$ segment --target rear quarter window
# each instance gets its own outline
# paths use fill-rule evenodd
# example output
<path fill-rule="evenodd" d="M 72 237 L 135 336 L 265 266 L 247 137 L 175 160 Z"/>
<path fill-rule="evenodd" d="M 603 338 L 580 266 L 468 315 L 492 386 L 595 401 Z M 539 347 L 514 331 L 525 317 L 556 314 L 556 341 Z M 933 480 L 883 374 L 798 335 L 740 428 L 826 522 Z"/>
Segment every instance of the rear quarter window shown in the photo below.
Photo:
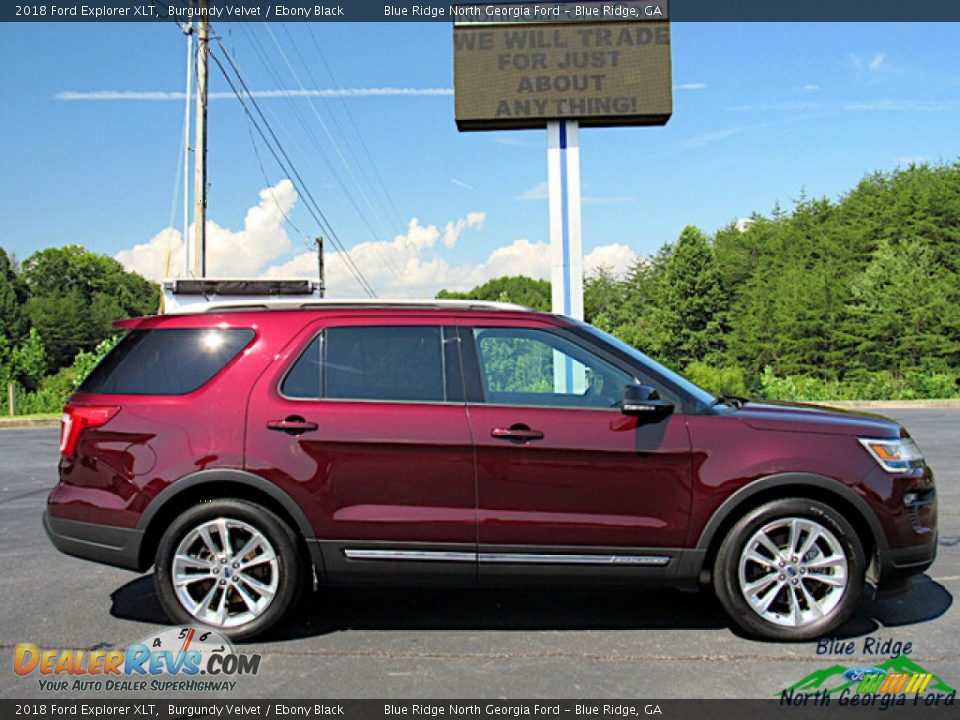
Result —
<path fill-rule="evenodd" d="M 221 370 L 249 344 L 256 333 L 250 329 L 196 328 L 131 330 L 96 367 L 79 388 L 79 392 L 102 394 L 166 395 L 181 395 L 197 390 Z"/>

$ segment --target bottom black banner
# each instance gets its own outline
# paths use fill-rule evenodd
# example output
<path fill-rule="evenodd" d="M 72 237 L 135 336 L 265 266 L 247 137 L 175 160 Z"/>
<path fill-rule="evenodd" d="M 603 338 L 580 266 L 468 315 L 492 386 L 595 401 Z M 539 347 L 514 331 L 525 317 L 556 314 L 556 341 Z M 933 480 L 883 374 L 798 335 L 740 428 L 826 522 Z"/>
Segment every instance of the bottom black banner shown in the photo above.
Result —
<path fill-rule="evenodd" d="M 0 717 L 75 718 L 158 718 L 162 720 L 211 718 L 227 720 L 273 717 L 282 720 L 297 718 L 347 718 L 353 720 L 388 718 L 449 718 L 474 717 L 512 719 L 517 718 L 594 718 L 598 720 L 620 720 L 624 718 L 681 718 L 685 720 L 717 720 L 725 713 L 738 720 L 781 718 L 837 718 L 885 716 L 892 711 L 899 717 L 906 713 L 915 718 L 956 717 L 956 697 L 954 693 L 927 696 L 865 695 L 830 697 L 813 693 L 806 695 L 793 694 L 770 700 L 625 700 L 621 701 L 567 700 L 341 700 L 192 700 L 182 699 L 138 701 L 120 700 L 84 700 L 28 701 L 0 700 Z"/>

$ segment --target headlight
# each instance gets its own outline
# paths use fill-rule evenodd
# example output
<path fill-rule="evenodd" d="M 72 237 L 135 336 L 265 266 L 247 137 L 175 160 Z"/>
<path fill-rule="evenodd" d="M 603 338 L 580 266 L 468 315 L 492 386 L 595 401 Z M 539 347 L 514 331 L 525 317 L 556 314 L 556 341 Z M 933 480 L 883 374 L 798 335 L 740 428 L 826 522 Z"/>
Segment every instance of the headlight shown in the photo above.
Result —
<path fill-rule="evenodd" d="M 907 472 L 915 468 L 923 466 L 924 460 L 923 455 L 913 440 L 909 438 L 883 439 L 866 438 L 857 438 L 875 460 L 888 472 L 897 473 Z"/>

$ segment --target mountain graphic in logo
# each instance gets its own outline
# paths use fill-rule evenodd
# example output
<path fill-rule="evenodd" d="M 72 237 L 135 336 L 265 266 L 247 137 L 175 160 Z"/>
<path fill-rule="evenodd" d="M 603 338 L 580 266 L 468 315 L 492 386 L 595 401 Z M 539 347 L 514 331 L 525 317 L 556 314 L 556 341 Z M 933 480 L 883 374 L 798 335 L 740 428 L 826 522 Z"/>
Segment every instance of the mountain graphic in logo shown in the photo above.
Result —
<path fill-rule="evenodd" d="M 911 677 L 922 675 L 931 675 L 930 681 L 924 684 L 925 691 L 954 692 L 954 688 L 950 686 L 938 676 L 930 672 L 905 656 L 901 655 L 870 667 L 847 668 L 837 665 L 815 671 L 782 691 L 798 693 L 822 691 L 830 695 L 837 694 L 849 688 L 854 693 L 867 676 L 883 673 L 888 676 L 895 674 Z M 878 689 L 872 689 L 873 693 Z"/>

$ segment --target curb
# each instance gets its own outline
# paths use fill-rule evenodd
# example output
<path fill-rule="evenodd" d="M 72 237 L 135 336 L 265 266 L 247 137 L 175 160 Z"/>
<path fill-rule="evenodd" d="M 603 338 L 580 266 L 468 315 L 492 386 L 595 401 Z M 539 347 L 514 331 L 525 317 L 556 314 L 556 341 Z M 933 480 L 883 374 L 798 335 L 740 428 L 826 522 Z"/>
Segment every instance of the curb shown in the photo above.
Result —
<path fill-rule="evenodd" d="M 60 423 L 60 418 L 29 418 L 19 419 L 15 418 L 0 418 L 0 430 L 6 429 L 29 428 L 37 428 L 58 427 Z"/>

